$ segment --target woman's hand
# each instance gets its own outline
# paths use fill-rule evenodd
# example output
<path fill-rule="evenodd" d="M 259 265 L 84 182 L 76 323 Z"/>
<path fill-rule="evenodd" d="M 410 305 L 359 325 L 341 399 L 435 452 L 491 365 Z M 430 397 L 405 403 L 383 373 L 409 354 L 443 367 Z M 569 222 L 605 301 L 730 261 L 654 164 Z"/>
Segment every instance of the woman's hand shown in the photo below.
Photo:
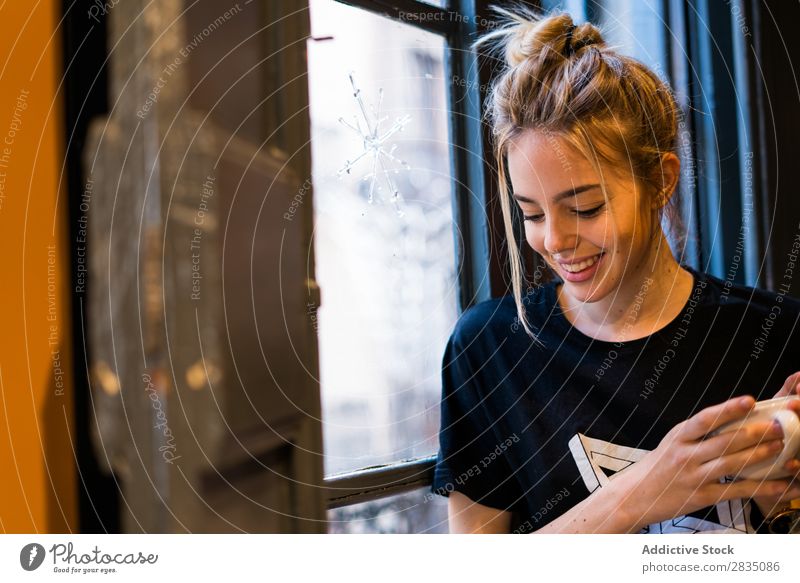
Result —
<path fill-rule="evenodd" d="M 719 482 L 724 476 L 735 475 L 748 466 L 778 455 L 783 447 L 781 426 L 767 422 L 748 424 L 737 430 L 710 437 L 711 433 L 726 423 L 742 419 L 752 408 L 756 401 L 750 396 L 736 398 L 703 410 L 673 428 L 656 448 L 613 480 L 624 491 L 626 511 L 635 523 L 631 531 L 635 532 L 647 525 L 689 513 L 730 499 L 759 497 L 764 500 L 800 497 L 800 485 L 787 479 L 761 481 L 744 479 L 726 483 Z"/>
<path fill-rule="evenodd" d="M 775 496 L 759 496 L 753 498 L 763 516 L 767 517 L 774 513 L 787 503 L 798 496 L 787 492 L 781 495 Z M 800 395 L 800 372 L 796 372 L 788 377 L 779 392 L 775 394 L 775 398 L 793 395 Z M 784 466 L 786 470 L 793 473 L 796 484 L 800 479 L 800 459 L 795 458 L 788 461 Z M 793 401 L 788 406 L 800 417 L 800 401 Z"/>

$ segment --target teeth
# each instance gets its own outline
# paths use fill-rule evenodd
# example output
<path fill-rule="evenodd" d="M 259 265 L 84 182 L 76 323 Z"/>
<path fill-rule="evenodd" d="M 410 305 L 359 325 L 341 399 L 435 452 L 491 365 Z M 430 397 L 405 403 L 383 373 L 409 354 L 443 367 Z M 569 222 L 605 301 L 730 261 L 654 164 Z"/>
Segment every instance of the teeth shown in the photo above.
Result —
<path fill-rule="evenodd" d="M 571 273 L 576 273 L 585 269 L 589 267 L 595 263 L 599 258 L 600 254 L 597 255 L 581 262 L 581 263 L 569 265 L 561 264 L 562 268 L 567 271 Z"/>

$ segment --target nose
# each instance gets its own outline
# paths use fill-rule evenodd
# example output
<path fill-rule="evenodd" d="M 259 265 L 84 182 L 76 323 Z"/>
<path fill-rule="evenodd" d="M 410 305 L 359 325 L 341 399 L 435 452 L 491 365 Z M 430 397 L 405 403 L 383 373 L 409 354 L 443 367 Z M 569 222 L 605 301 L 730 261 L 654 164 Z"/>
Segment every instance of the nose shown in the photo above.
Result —
<path fill-rule="evenodd" d="M 554 255 L 569 253 L 577 248 L 577 237 L 575 231 L 576 226 L 575 222 L 558 216 L 558 213 L 552 213 L 545 222 L 545 226 L 544 247 L 549 254 Z"/>

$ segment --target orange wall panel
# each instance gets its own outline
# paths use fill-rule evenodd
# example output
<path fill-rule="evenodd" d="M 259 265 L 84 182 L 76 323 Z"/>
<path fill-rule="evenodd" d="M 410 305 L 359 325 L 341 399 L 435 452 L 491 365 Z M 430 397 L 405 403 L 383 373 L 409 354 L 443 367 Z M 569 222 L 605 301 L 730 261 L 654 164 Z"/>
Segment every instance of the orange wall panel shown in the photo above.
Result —
<path fill-rule="evenodd" d="M 53 0 L 26 2 L 14 0 L 0 6 L 0 247 L 4 264 L 0 281 L 0 504 L 0 531 L 9 533 L 38 532 L 75 532 L 77 525 L 76 477 L 73 447 L 73 395 L 70 341 L 71 335 L 69 283 L 70 271 L 66 189 L 60 190 L 63 153 L 62 126 L 63 106 L 56 93 L 61 74 L 61 40 L 57 30 L 59 4 Z"/>

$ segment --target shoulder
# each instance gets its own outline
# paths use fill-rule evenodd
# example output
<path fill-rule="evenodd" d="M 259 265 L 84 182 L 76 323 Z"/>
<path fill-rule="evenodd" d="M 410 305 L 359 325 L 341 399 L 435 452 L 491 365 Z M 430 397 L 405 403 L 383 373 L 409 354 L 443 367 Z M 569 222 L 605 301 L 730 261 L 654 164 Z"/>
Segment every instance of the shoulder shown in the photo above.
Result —
<path fill-rule="evenodd" d="M 494 345 L 507 341 L 529 340 L 520 324 L 518 308 L 513 295 L 507 295 L 481 302 L 464 311 L 456 323 L 451 339 L 458 347 L 467 347 L 473 344 L 489 342 Z M 553 294 L 549 292 L 552 284 L 546 284 L 531 290 L 522 297 L 522 306 L 531 325 L 538 327 L 542 318 L 546 319 Z"/>
<path fill-rule="evenodd" d="M 774 291 L 734 283 L 728 279 L 722 279 L 707 273 L 694 271 L 698 286 L 703 284 L 705 302 L 728 323 L 737 325 L 737 329 L 743 325 L 747 327 L 761 328 L 765 326 L 771 328 L 776 327 L 781 329 L 781 333 L 793 336 L 800 335 L 798 323 L 800 319 L 800 300 L 787 294 L 788 288 L 784 287 Z"/>
<path fill-rule="evenodd" d="M 786 294 L 788 288 L 780 288 L 777 292 L 735 283 L 727 279 L 722 279 L 707 273 L 692 270 L 694 274 L 706 289 L 709 300 L 713 303 L 723 306 L 737 307 L 743 310 L 766 314 L 772 311 L 783 311 L 795 314 L 800 314 L 800 300 Z"/>
<path fill-rule="evenodd" d="M 452 334 L 452 340 L 457 346 L 466 347 L 478 340 L 502 337 L 506 332 L 510 332 L 517 318 L 517 311 L 516 304 L 512 295 L 507 295 L 481 302 L 470 307 L 459 317 Z"/>

